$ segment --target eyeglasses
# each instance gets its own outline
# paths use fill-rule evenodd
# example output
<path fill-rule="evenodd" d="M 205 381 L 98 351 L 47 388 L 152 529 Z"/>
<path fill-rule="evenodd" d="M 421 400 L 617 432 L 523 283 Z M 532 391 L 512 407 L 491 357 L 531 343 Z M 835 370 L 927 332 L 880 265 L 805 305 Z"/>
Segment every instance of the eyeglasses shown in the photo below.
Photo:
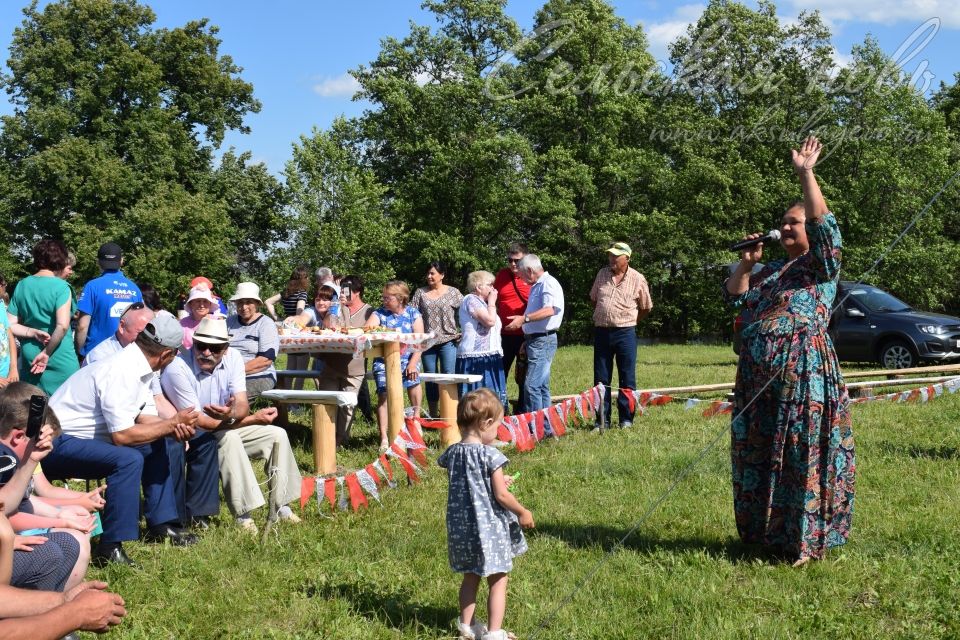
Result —
<path fill-rule="evenodd" d="M 209 350 L 212 354 L 217 354 L 221 353 L 229 346 L 228 343 L 211 344 L 196 340 L 192 343 L 199 353 Z"/>
<path fill-rule="evenodd" d="M 507 262 L 510 264 L 517 264 L 523 259 L 521 258 L 515 258 L 507 257 Z"/>

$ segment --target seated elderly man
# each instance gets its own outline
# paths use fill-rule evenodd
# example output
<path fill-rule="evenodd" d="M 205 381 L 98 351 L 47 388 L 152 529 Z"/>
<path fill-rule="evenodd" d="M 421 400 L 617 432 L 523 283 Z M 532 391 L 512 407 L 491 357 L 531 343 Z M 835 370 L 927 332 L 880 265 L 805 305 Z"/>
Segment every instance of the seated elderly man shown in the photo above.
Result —
<path fill-rule="evenodd" d="M 81 478 L 92 479 L 107 477 L 106 503 L 102 515 L 103 535 L 91 555 L 94 563 L 100 565 L 110 562 L 132 564 L 123 549 L 122 542 L 136 539 L 139 533 L 140 489 L 142 484 L 148 541 L 166 541 L 179 546 L 195 543 L 197 538 L 179 528 L 165 439 L 168 435 L 183 441 L 193 436 L 197 415 L 192 409 L 180 411 L 165 420 L 158 416 L 150 386 L 155 371 L 160 371 L 173 361 L 182 342 L 182 329 L 173 317 L 161 316 L 152 320 L 131 344 L 118 353 L 82 368 L 68 379 L 50 399 L 50 406 L 61 422 L 62 434 L 54 440 L 54 450 L 43 462 L 44 474 L 51 479 Z"/>
<path fill-rule="evenodd" d="M 180 356 L 162 373 L 161 382 L 164 393 L 178 410 L 201 410 L 196 426 L 211 433 L 216 440 L 220 474 L 228 507 L 242 528 L 254 533 L 258 530 L 249 512 L 266 503 L 249 458 L 264 459 L 270 499 L 268 520 L 281 519 L 296 523 L 300 520 L 287 505 L 300 496 L 301 477 L 285 430 L 270 424 L 278 414 L 275 408 L 264 408 L 250 415 L 243 360 L 237 350 L 231 348 L 226 323 L 223 319 L 205 318 L 197 328 L 191 350 Z M 203 526 L 209 523 L 202 520 L 198 524 Z"/>
<path fill-rule="evenodd" d="M 279 349 L 279 337 L 276 325 L 272 319 L 260 312 L 261 301 L 257 284 L 250 282 L 238 283 L 236 293 L 230 300 L 236 304 L 237 314 L 227 317 L 227 328 L 230 334 L 230 346 L 240 354 L 244 363 L 248 400 L 255 400 L 262 392 L 272 389 L 276 386 L 276 370 L 274 365 Z"/>

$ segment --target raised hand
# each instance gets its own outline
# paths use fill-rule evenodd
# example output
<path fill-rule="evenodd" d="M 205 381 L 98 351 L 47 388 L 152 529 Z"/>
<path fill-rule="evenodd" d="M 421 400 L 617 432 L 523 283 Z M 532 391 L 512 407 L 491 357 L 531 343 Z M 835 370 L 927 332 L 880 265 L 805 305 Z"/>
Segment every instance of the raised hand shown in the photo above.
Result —
<path fill-rule="evenodd" d="M 822 147 L 822 143 L 814 136 L 810 136 L 796 149 L 792 150 L 792 162 L 794 170 L 797 174 L 812 170 L 817 163 Z"/>

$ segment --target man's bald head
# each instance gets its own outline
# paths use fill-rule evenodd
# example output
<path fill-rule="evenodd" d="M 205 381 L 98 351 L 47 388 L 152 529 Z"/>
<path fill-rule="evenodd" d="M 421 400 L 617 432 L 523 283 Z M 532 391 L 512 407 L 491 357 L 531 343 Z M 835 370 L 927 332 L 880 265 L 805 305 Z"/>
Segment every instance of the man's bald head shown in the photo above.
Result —
<path fill-rule="evenodd" d="M 155 313 L 148 308 L 144 307 L 136 309 L 130 309 L 122 314 L 117 331 L 116 336 L 121 345 L 125 347 L 134 341 L 147 324 L 154 319 Z"/>

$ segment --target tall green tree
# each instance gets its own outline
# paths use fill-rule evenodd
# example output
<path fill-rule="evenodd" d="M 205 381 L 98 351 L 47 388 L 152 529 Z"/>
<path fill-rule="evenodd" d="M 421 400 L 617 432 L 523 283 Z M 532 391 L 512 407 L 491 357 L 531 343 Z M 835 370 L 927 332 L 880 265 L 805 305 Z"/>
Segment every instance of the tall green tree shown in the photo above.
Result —
<path fill-rule="evenodd" d="M 0 153 L 6 185 L 2 210 L 10 223 L 10 241 L 23 254 L 38 235 L 67 236 L 79 250 L 79 275 L 90 276 L 96 270 L 93 255 L 87 253 L 88 238 L 114 239 L 134 255 L 146 246 L 127 234 L 131 212 L 163 211 L 148 204 L 177 191 L 198 196 L 197 202 L 216 204 L 199 194 L 211 170 L 213 153 L 229 129 L 245 130 L 243 116 L 260 109 L 251 85 L 238 77 L 240 70 L 228 55 L 220 55 L 217 28 L 200 19 L 174 29 L 153 29 L 154 12 L 133 0 L 58 0 L 39 9 L 36 0 L 24 10 L 25 20 L 14 31 L 8 63 L 10 71 L 1 81 L 14 106 L 14 114 L 1 118 Z M 228 255 L 237 249 L 211 236 L 192 238 Z M 223 215 L 223 207 L 216 206 L 210 212 Z M 143 243 L 156 243 L 160 238 L 143 238 Z"/>
<path fill-rule="evenodd" d="M 393 277 L 398 235 L 398 221 L 394 219 L 386 194 L 387 188 L 380 183 L 372 169 L 364 166 L 355 149 L 348 143 L 350 124 L 341 119 L 337 121 L 330 132 L 313 131 L 311 137 L 303 136 L 293 149 L 293 157 L 287 164 L 285 175 L 296 222 L 291 250 L 287 252 L 289 265 L 301 262 L 315 265 L 328 265 L 340 273 L 361 275 L 373 287 Z"/>

